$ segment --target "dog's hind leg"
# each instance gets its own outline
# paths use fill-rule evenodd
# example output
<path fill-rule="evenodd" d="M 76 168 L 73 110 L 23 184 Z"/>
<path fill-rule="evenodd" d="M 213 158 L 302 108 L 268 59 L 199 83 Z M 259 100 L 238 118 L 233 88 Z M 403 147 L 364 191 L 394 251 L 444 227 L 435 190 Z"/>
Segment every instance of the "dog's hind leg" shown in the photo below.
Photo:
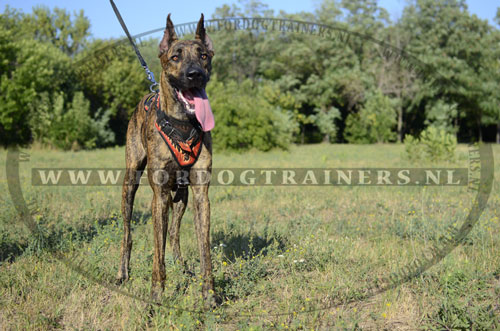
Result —
<path fill-rule="evenodd" d="M 170 244 L 172 251 L 173 256 L 175 260 L 176 260 L 181 264 L 183 264 L 183 260 L 181 255 L 180 246 L 179 241 L 180 243 L 180 226 L 182 218 L 185 212 L 188 200 L 188 193 L 179 202 L 173 203 L 172 210 L 172 224 L 170 228 L 169 234 Z"/>
<path fill-rule="evenodd" d="M 146 153 L 142 145 L 134 139 L 127 139 L 126 152 L 126 163 L 127 167 L 125 171 L 125 175 L 122 190 L 122 205 L 123 229 L 124 230 L 120 256 L 120 265 L 117 276 L 117 282 L 120 283 L 129 279 L 129 265 L 132 246 L 132 240 L 130 228 L 130 222 L 132 217 L 133 205 L 136 192 L 140 184 L 140 178 L 147 162 Z M 134 130 L 129 129 L 128 135 L 134 132 Z"/>

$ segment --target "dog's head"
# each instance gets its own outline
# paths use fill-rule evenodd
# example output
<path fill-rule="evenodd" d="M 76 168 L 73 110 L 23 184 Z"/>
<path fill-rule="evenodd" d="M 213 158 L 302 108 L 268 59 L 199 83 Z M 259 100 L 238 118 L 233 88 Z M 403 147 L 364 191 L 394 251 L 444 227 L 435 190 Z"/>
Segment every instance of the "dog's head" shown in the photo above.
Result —
<path fill-rule="evenodd" d="M 206 96 L 204 90 L 210 78 L 211 68 L 211 60 L 214 54 L 212 41 L 205 31 L 203 13 L 198 23 L 194 40 L 179 40 L 176 35 L 169 13 L 167 20 L 165 31 L 159 46 L 159 56 L 161 63 L 163 73 L 170 86 L 174 89 L 174 95 L 180 103 L 184 105 L 185 109 L 188 114 L 194 114 L 195 110 L 195 101 L 196 97 Z"/>

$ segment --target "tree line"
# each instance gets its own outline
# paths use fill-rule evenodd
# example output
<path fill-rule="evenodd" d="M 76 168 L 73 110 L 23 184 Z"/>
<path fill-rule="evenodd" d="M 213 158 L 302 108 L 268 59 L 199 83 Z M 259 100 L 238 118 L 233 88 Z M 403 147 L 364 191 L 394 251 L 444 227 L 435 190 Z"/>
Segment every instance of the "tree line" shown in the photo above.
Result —
<path fill-rule="evenodd" d="M 470 13 L 464 0 L 415 0 L 408 3 L 398 21 L 391 21 L 387 12 L 374 0 L 323 0 L 314 12 L 276 13 L 259 1 L 250 0 L 218 7 L 212 18 L 248 17 L 277 18 L 318 23 L 348 31 L 353 37 L 344 40 L 331 36 L 317 36 L 294 32 L 249 30 L 221 30 L 211 34 L 215 47 L 212 76 L 207 90 L 217 122 L 213 131 L 215 149 L 259 149 L 286 148 L 292 143 L 336 142 L 359 143 L 401 142 L 407 137 L 417 137 L 427 128 L 434 127 L 463 141 L 500 141 L 500 7 L 494 25 Z M 96 148 L 123 144 L 128 119 L 142 95 L 148 93 L 148 83 L 131 47 L 114 39 L 102 40 L 89 37 L 90 22 L 81 11 L 72 15 L 65 10 L 35 7 L 29 15 L 7 6 L 0 16 L 0 136 L 3 145 L 34 143 L 64 149 Z M 157 54 L 158 39 L 150 38 L 139 42 L 141 52 L 158 78 L 160 69 Z M 402 64 L 404 56 L 410 56 L 422 65 L 418 71 Z M 399 57 L 388 55 L 384 43 L 400 51 Z M 108 49 L 113 51 L 103 58 Z"/>

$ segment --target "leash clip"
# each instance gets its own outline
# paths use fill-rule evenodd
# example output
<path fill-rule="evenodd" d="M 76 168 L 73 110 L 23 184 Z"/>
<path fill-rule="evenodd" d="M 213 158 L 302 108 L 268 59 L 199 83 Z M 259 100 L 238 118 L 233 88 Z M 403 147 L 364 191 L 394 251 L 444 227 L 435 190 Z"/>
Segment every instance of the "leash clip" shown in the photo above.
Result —
<path fill-rule="evenodd" d="M 155 93 L 159 91 L 153 87 L 158 86 L 158 84 L 155 79 L 154 74 L 154 73 L 150 71 L 148 67 L 147 66 L 143 69 L 145 69 L 147 75 L 147 79 L 152 83 L 149 88 L 151 92 Z"/>

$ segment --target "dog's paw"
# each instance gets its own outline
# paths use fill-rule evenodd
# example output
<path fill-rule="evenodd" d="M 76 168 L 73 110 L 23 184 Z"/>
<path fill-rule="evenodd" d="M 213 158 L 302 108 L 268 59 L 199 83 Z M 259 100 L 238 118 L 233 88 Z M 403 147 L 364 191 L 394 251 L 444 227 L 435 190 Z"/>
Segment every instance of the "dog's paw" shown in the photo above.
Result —
<path fill-rule="evenodd" d="M 163 289 L 159 286 L 153 286 L 151 289 L 151 299 L 154 303 L 158 303 L 157 304 L 161 302 L 161 300 L 163 293 Z"/>
<path fill-rule="evenodd" d="M 126 282 L 129 278 L 128 274 L 125 275 L 120 272 L 115 279 L 115 283 L 116 285 L 120 285 Z"/>
<path fill-rule="evenodd" d="M 209 290 L 209 292 L 206 296 L 204 302 L 204 307 L 206 311 L 214 310 L 222 304 L 222 297 L 214 292 L 213 290 Z"/>

